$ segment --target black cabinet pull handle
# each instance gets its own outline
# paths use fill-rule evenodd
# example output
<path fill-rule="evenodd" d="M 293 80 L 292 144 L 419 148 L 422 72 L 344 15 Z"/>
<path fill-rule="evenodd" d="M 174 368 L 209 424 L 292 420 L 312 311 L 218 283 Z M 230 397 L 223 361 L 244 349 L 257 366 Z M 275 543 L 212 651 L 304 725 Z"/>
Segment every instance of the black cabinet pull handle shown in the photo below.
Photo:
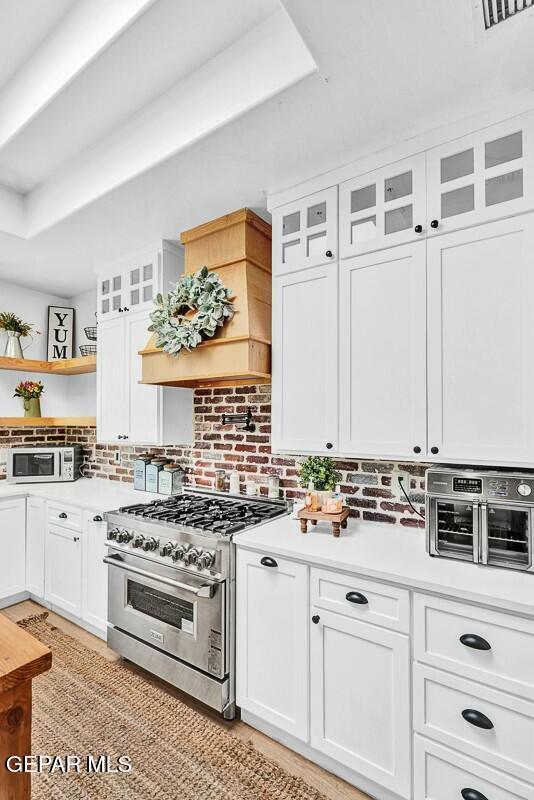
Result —
<path fill-rule="evenodd" d="M 67 514 L 64 512 L 62 512 L 58 515 L 60 519 L 67 519 Z"/>
<path fill-rule="evenodd" d="M 418 233 L 418 234 L 422 233 L 423 229 L 422 225 L 419 224 L 414 227 L 414 232 Z"/>
<path fill-rule="evenodd" d="M 459 639 L 462 644 L 467 647 L 478 650 L 482 651 L 486 651 L 491 650 L 491 646 L 489 642 L 482 637 L 475 634 L 463 634 Z"/>
<path fill-rule="evenodd" d="M 102 522 L 103 520 L 103 519 L 100 515 L 96 515 L 93 517 L 93 521 L 96 522 Z"/>
<path fill-rule="evenodd" d="M 439 222 L 437 219 L 433 219 L 430 224 L 433 229 L 434 229 L 438 228 L 439 224 Z"/>
<path fill-rule="evenodd" d="M 346 600 L 352 603 L 357 604 L 363 605 L 368 604 L 368 599 L 361 593 L 357 591 L 351 591 L 346 594 Z"/>
<path fill-rule="evenodd" d="M 488 800 L 487 797 L 477 790 L 470 788 L 462 788 L 461 793 L 463 800 Z"/>
<path fill-rule="evenodd" d="M 434 446 L 432 447 L 431 448 L 431 453 L 435 455 L 439 453 L 439 448 L 435 446 Z"/>
<path fill-rule="evenodd" d="M 413 451 L 417 454 L 421 453 L 421 447 L 419 446 L 414 446 Z"/>
<path fill-rule="evenodd" d="M 278 565 L 275 559 L 274 559 L 270 557 L 266 556 L 261 558 L 260 563 L 262 565 L 268 567 L 277 567 Z"/>
<path fill-rule="evenodd" d="M 333 448 L 333 444 L 331 442 L 327 442 L 326 444 L 326 448 L 328 449 L 332 449 Z"/>
<path fill-rule="evenodd" d="M 327 250 L 325 253 L 326 257 L 331 258 L 333 256 L 333 252 L 331 250 Z"/>
<path fill-rule="evenodd" d="M 320 616 L 318 615 L 313 615 L 312 617 L 312 621 L 314 624 L 318 624 L 320 620 Z"/>
<path fill-rule="evenodd" d="M 483 713 L 473 709 L 464 709 L 461 713 L 465 721 L 479 728 L 486 730 L 490 730 L 494 728 L 492 721 L 485 715 Z"/>

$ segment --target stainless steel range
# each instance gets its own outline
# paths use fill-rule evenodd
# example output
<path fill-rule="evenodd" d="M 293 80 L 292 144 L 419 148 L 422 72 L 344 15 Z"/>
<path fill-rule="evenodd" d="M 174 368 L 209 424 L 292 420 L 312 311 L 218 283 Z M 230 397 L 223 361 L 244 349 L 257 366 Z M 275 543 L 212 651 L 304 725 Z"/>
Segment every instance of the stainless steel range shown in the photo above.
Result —
<path fill-rule="evenodd" d="M 108 644 L 116 652 L 221 712 L 228 719 L 235 717 L 235 562 L 232 538 L 235 533 L 251 528 L 287 512 L 286 502 L 256 498 L 245 498 L 186 487 L 183 494 L 145 504 L 131 505 L 106 514 L 108 555 L 104 560 L 108 565 Z"/>

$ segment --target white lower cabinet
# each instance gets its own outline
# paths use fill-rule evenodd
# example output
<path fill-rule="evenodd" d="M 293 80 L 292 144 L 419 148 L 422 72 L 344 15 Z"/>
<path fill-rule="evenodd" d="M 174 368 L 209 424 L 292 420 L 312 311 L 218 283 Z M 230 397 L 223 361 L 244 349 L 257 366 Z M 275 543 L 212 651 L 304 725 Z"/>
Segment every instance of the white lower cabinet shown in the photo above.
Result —
<path fill-rule="evenodd" d="M 310 641 L 311 703 L 311 746 L 358 773 L 404 797 L 409 797 L 411 784 L 410 749 L 410 642 L 407 636 L 313 607 Z"/>
<path fill-rule="evenodd" d="M 101 514 L 85 511 L 83 517 L 83 538 L 82 547 L 83 563 L 82 586 L 82 617 L 89 624 L 105 634 L 107 627 L 107 598 L 108 594 L 107 573 L 107 567 L 103 560 L 107 553 L 106 543 L 107 533 L 107 525 Z"/>
<path fill-rule="evenodd" d="M 308 741 L 308 566 L 265 554 L 238 550 L 236 582 L 237 590 L 237 702 L 240 707 L 295 737 L 304 741 Z"/>
<path fill-rule="evenodd" d="M 26 589 L 32 595 L 38 598 L 44 598 L 45 568 L 45 542 L 47 513 L 46 512 L 46 501 L 42 498 L 29 496 L 26 502 Z"/>
<path fill-rule="evenodd" d="M 0 561 L 0 600 L 25 591 L 26 585 L 25 565 L 26 561 L 25 521 L 26 507 L 26 498 L 17 497 L 0 500 L 0 547 L 2 554 Z"/>
<path fill-rule="evenodd" d="M 76 617 L 81 617 L 82 601 L 82 556 L 81 533 L 49 523 L 46 534 L 45 573 L 45 600 L 54 606 Z"/>

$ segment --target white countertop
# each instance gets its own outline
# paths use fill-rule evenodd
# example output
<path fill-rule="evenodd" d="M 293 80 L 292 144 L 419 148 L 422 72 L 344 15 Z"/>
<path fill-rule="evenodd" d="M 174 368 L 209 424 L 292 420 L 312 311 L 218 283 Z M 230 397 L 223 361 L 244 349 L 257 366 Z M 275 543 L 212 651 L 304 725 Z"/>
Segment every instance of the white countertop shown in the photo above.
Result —
<path fill-rule="evenodd" d="M 234 537 L 237 546 L 306 562 L 316 567 L 329 567 L 418 589 L 484 604 L 512 612 L 534 616 L 534 573 L 530 574 L 447 559 L 430 557 L 426 552 L 425 532 L 420 529 L 410 529 L 379 523 L 370 523 L 349 519 L 349 526 L 336 540 L 328 523 L 320 523 L 315 527 L 309 525 L 307 534 L 301 534 L 298 520 L 282 517 Z"/>
<path fill-rule="evenodd" d="M 66 503 L 101 512 L 116 510 L 121 506 L 136 503 L 147 503 L 163 495 L 135 490 L 132 486 L 97 478 L 91 479 L 81 478 L 75 482 L 31 484 L 11 484 L 4 480 L 0 482 L 0 499 L 15 496 L 37 496 L 52 500 Z"/>

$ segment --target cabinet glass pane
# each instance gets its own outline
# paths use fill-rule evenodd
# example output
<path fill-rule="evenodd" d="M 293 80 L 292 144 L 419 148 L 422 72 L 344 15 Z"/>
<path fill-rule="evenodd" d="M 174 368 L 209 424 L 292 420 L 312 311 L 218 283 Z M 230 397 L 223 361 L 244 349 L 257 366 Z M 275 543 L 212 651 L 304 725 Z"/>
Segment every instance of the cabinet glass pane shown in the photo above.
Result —
<path fill-rule="evenodd" d="M 472 211 L 474 208 L 474 186 L 470 185 L 442 194 L 441 197 L 441 216 L 445 218 Z"/>
<path fill-rule="evenodd" d="M 148 264 L 143 267 L 143 280 L 145 281 L 152 280 L 153 276 L 153 266 L 152 264 Z"/>
<path fill-rule="evenodd" d="M 139 304 L 140 298 L 140 296 L 139 289 L 135 289 L 130 292 L 130 305 L 135 305 Z"/>
<path fill-rule="evenodd" d="M 371 184 L 371 185 L 355 190 L 351 192 L 351 214 L 365 209 L 374 207 L 376 204 L 376 184 Z"/>
<path fill-rule="evenodd" d="M 523 170 L 516 170 L 516 171 L 492 178 L 485 181 L 485 196 L 486 206 L 492 205 L 519 198 L 523 196 Z"/>
<path fill-rule="evenodd" d="M 384 201 L 389 201 L 404 197 L 404 196 L 411 195 L 413 190 L 412 185 L 412 172 L 408 171 L 400 175 L 389 178 L 386 179 L 384 185 Z"/>
<path fill-rule="evenodd" d="M 153 295 L 152 285 L 148 285 L 148 286 L 143 287 L 143 301 L 146 302 L 151 300 Z"/>
<path fill-rule="evenodd" d="M 284 243 L 282 249 L 282 253 L 283 263 L 291 263 L 295 261 L 298 255 L 299 251 L 300 239 L 298 239 L 290 242 Z"/>
<path fill-rule="evenodd" d="M 140 280 L 140 270 L 141 269 L 137 268 L 130 271 L 130 284 L 133 285 L 139 284 Z"/>
<path fill-rule="evenodd" d="M 102 299 L 101 309 L 103 314 L 108 313 L 110 309 L 110 306 L 109 299 L 104 299 L 103 301 Z"/>
<path fill-rule="evenodd" d="M 525 510 L 490 506 L 487 513 L 488 543 L 488 563 L 506 561 L 511 563 L 528 564 L 529 558 L 529 531 L 530 523 L 529 512 Z"/>
<path fill-rule="evenodd" d="M 438 531 L 437 542 L 439 551 L 462 557 L 468 558 L 473 556 L 473 543 L 474 523 L 473 506 L 467 503 L 459 502 L 436 501 L 436 523 Z"/>
<path fill-rule="evenodd" d="M 408 205 L 399 208 L 390 210 L 385 213 L 385 233 L 386 235 L 401 231 L 412 227 L 413 221 L 413 212 L 412 205 Z"/>
<path fill-rule="evenodd" d="M 307 210 L 307 227 L 312 227 L 319 224 L 325 223 L 327 218 L 326 206 L 326 202 L 323 202 L 310 207 Z"/>
<path fill-rule="evenodd" d="M 520 131 L 492 141 L 485 144 L 485 167 L 488 168 L 517 159 L 522 157 L 522 132 Z"/>
<path fill-rule="evenodd" d="M 113 298 L 112 302 L 113 306 L 113 310 L 118 310 L 120 306 L 121 302 L 121 296 L 116 294 Z"/>
<path fill-rule="evenodd" d="M 122 288 L 121 285 L 121 276 L 115 276 L 113 279 L 113 292 L 118 291 Z"/>
<path fill-rule="evenodd" d="M 463 151 L 441 159 L 440 163 L 441 169 L 441 183 L 445 183 L 463 176 L 473 174 L 474 170 L 474 148 Z"/>
<path fill-rule="evenodd" d="M 310 256 L 318 255 L 320 253 L 324 253 L 325 251 L 326 232 L 322 232 L 307 237 L 307 255 Z"/>
<path fill-rule="evenodd" d="M 105 295 L 109 294 L 110 290 L 110 280 L 106 280 L 101 282 L 101 295 Z"/>
<path fill-rule="evenodd" d="M 376 238 L 377 233 L 376 224 L 376 216 L 372 216 L 352 222 L 351 227 L 351 241 L 353 244 L 370 240 Z"/>
<path fill-rule="evenodd" d="M 283 231 L 283 235 L 288 235 L 300 231 L 300 212 L 297 211 L 283 217 L 282 227 Z"/>

